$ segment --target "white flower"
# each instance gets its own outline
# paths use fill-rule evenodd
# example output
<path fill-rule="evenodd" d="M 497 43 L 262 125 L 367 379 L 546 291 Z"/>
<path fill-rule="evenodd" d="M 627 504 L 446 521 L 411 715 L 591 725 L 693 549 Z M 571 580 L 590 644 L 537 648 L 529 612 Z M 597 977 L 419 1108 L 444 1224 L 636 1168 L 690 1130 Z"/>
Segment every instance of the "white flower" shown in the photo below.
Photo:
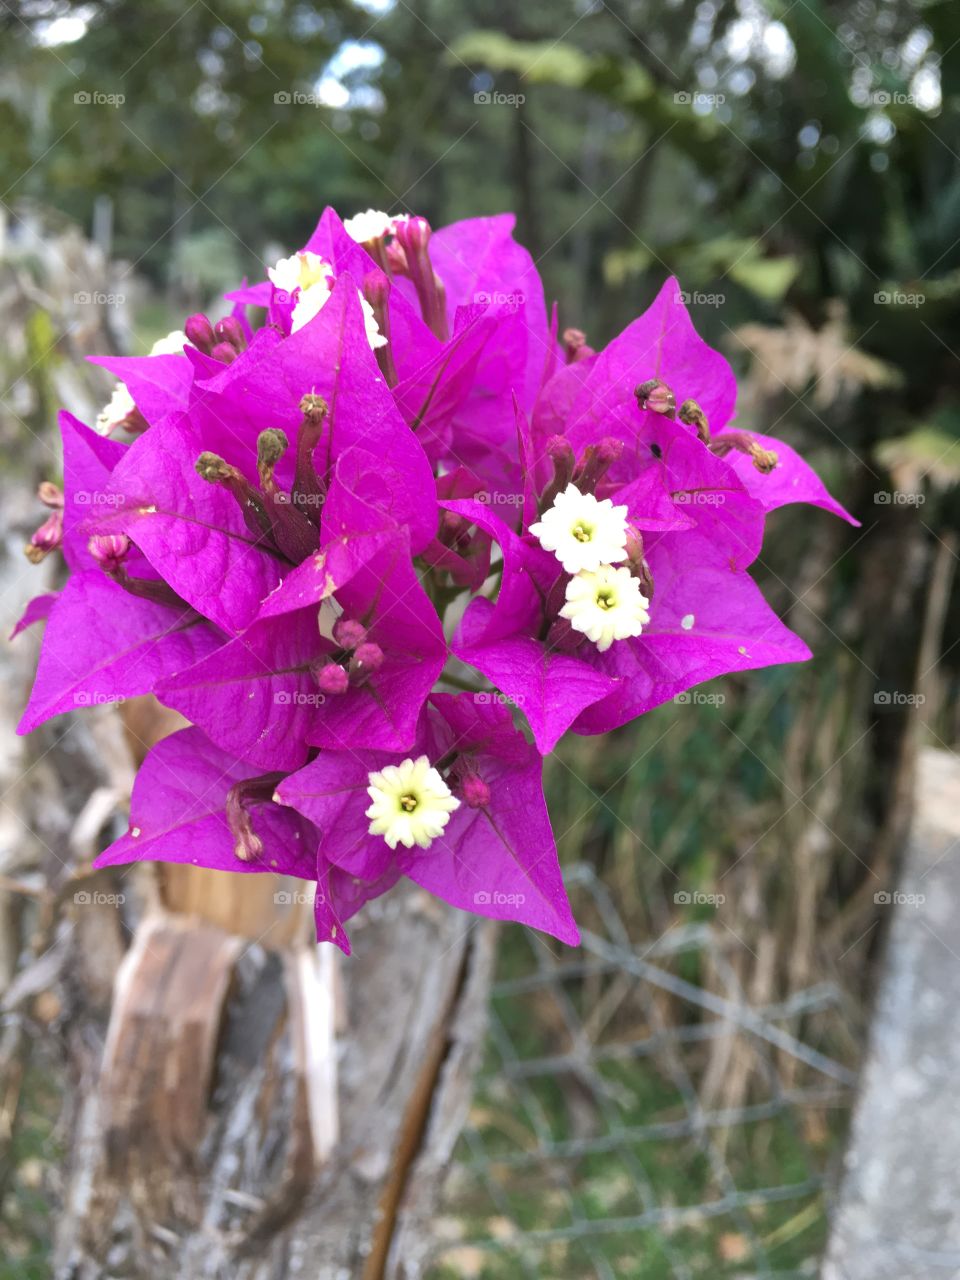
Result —
<path fill-rule="evenodd" d="M 627 521 L 628 507 L 614 506 L 610 498 L 599 500 L 592 494 L 582 494 L 572 482 L 556 498 L 553 504 L 529 530 L 538 540 L 543 548 L 554 553 L 566 572 L 575 574 L 582 570 L 594 571 L 603 566 L 626 559 Z"/>
<path fill-rule="evenodd" d="M 423 755 L 417 759 L 407 758 L 398 765 L 388 765 L 382 771 L 369 773 L 368 793 L 373 802 L 364 815 L 371 819 L 368 829 L 370 835 L 382 835 L 390 848 L 394 850 L 399 842 L 409 849 L 415 845 L 425 849 L 442 833 L 452 812 L 459 807 L 460 801 L 452 794 L 438 771 L 430 765 L 428 757 Z"/>
<path fill-rule="evenodd" d="M 97 415 L 96 428 L 98 433 L 107 435 L 137 408 L 126 384 L 117 381 L 108 404 Z M 166 354 L 181 354 L 189 343 L 183 331 L 175 330 L 154 342 L 150 352 L 151 356 Z"/>
<path fill-rule="evenodd" d="M 302 328 L 320 312 L 332 294 L 325 282 L 317 282 L 301 292 L 291 316 L 291 332 L 295 333 Z M 372 307 L 358 289 L 358 294 L 363 312 L 366 335 L 370 346 L 374 350 L 387 344 L 387 340 L 381 333 Z"/>
<path fill-rule="evenodd" d="M 277 289 L 291 296 L 297 288 L 305 291 L 318 284 L 326 285 L 329 293 L 328 277 L 333 277 L 333 268 L 318 255 L 307 250 L 279 260 L 267 273 L 270 280 Z"/>
<path fill-rule="evenodd" d="M 331 291 L 325 280 L 321 280 L 301 290 L 291 316 L 291 332 L 295 333 L 302 328 L 319 313 L 331 295 Z"/>
<path fill-rule="evenodd" d="M 381 238 L 391 232 L 393 228 L 393 219 L 384 212 L 370 208 L 365 211 L 345 220 L 344 227 L 347 232 L 355 241 L 362 243 Z"/>
<path fill-rule="evenodd" d="M 370 347 L 375 350 L 380 347 L 387 345 L 388 340 L 380 331 L 373 307 L 358 290 L 364 318 L 366 334 Z"/>
<path fill-rule="evenodd" d="M 572 627 L 597 645 L 600 652 L 605 652 L 614 641 L 639 636 L 650 620 L 649 599 L 642 595 L 639 581 L 632 576 L 628 568 L 605 565 L 594 571 L 582 571 L 572 577 L 566 588 L 566 602 L 559 614 L 570 621 Z"/>
<path fill-rule="evenodd" d="M 97 416 L 96 425 L 97 432 L 104 435 L 109 434 L 111 430 L 125 419 L 136 407 L 132 397 L 126 385 L 122 382 L 117 382 L 115 386 L 110 400 Z"/>
<path fill-rule="evenodd" d="M 182 330 L 175 330 L 154 342 L 149 355 L 174 354 L 182 354 L 188 342 L 186 335 Z"/>

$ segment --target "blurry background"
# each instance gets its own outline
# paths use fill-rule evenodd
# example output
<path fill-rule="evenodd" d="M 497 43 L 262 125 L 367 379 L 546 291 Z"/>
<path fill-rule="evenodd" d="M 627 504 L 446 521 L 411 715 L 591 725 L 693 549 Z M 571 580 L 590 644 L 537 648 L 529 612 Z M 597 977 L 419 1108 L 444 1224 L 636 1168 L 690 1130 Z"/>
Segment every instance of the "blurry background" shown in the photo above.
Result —
<path fill-rule="evenodd" d="M 918 745 L 957 746 L 957 485 L 960 469 L 960 5 L 918 1 L 528 0 L 523 4 L 369 0 L 316 5 L 285 0 L 2 1 L 0 54 L 0 448 L 25 497 L 4 514 L 14 548 L 31 526 L 30 485 L 50 475 L 53 409 L 64 400 L 90 418 L 110 389 L 79 361 L 87 350 L 141 350 L 236 281 L 305 242 L 323 206 L 421 212 L 435 224 L 511 208 L 562 318 L 599 347 L 651 301 L 667 273 L 677 273 L 700 331 L 731 358 L 741 379 L 740 422 L 796 444 L 860 521 L 856 531 L 816 509 L 788 508 L 773 515 L 758 574 L 770 599 L 817 654 L 808 666 L 725 678 L 603 740 L 571 739 L 549 766 L 554 824 L 593 949 L 557 957 L 516 929 L 503 932 L 491 1040 L 478 1095 L 447 1186 L 435 1276 L 675 1276 L 815 1275 L 868 1027 L 871 994 L 908 816 Z M 44 1274 L 59 1085 L 43 1055 L 1 1114 L 4 1277 Z M 772 1041 L 711 1030 L 712 997 L 751 1003 L 779 1030 Z M 34 918 L 21 908 L 9 914 L 4 979 L 11 977 Z M 650 955 L 669 982 L 627 967 L 625 958 Z"/>

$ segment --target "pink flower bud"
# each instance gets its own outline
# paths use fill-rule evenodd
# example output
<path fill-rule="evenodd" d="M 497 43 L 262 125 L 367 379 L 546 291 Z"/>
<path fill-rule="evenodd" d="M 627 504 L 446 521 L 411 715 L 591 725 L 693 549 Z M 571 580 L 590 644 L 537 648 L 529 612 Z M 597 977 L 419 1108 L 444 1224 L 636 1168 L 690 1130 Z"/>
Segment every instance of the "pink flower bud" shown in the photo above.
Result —
<path fill-rule="evenodd" d="M 232 364 L 237 357 L 238 353 L 234 347 L 228 342 L 220 342 L 213 347 L 210 353 L 212 358 L 226 365 Z"/>
<path fill-rule="evenodd" d="M 486 808 L 489 804 L 491 797 L 490 788 L 477 773 L 472 771 L 464 774 L 460 780 L 460 791 L 463 799 L 467 806 L 474 809 Z"/>
<path fill-rule="evenodd" d="M 349 677 L 347 672 L 338 664 L 331 662 L 313 664 L 311 671 L 314 681 L 319 689 L 323 692 L 330 695 L 337 695 L 345 693 L 349 686 Z"/>
<path fill-rule="evenodd" d="M 206 316 L 200 312 L 186 319 L 184 327 L 185 334 L 189 342 L 201 352 L 209 355 L 215 345 L 216 341 L 214 330 Z"/>
<path fill-rule="evenodd" d="M 213 329 L 219 343 L 227 343 L 238 353 L 244 351 L 247 345 L 245 334 L 239 320 L 233 316 L 227 316 L 218 321 Z"/>
<path fill-rule="evenodd" d="M 383 652 L 378 644 L 369 641 L 360 645 L 354 652 L 349 665 L 350 675 L 354 683 L 362 683 L 381 668 L 384 660 Z"/>
<path fill-rule="evenodd" d="M 130 550 L 130 540 L 125 534 L 114 535 L 96 535 L 90 538 L 88 545 L 88 550 L 95 561 L 108 573 L 116 572 Z"/>
<path fill-rule="evenodd" d="M 333 629 L 333 639 L 341 648 L 352 651 L 363 645 L 367 638 L 366 628 L 357 620 L 341 617 L 335 623 Z"/>

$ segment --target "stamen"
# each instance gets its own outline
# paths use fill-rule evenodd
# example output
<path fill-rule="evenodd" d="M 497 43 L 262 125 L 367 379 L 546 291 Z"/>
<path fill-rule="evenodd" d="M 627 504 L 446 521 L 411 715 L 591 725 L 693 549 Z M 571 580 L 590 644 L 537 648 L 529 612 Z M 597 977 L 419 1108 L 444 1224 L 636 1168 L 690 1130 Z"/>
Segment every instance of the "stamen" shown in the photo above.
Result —
<path fill-rule="evenodd" d="M 329 413 L 329 407 L 323 397 L 310 392 L 302 398 L 299 407 L 304 416 L 298 432 L 295 478 L 292 498 L 294 505 L 303 511 L 316 526 L 320 525 L 321 510 L 326 494 L 326 487 L 316 471 L 313 454 L 322 434 L 324 423 Z"/>
<path fill-rule="evenodd" d="M 687 425 L 695 426 L 699 438 L 705 445 L 710 443 L 710 431 L 707 416 L 695 400 L 688 399 L 681 405 L 678 416 L 680 421 Z"/>
<path fill-rule="evenodd" d="M 270 773 L 238 782 L 228 790 L 226 801 L 226 817 L 235 841 L 234 852 L 239 860 L 249 862 L 257 860 L 263 852 L 263 842 L 254 832 L 248 810 L 248 805 L 272 801 L 275 790 L 286 775 L 280 773 Z"/>
<path fill-rule="evenodd" d="M 718 457 L 724 458 L 732 451 L 740 452 L 750 457 L 756 469 L 763 474 L 769 474 L 777 467 L 779 459 L 775 452 L 765 448 L 746 432 L 731 430 L 722 433 L 710 441 L 709 448 Z"/>
<path fill-rule="evenodd" d="M 205 450 L 197 459 L 195 468 L 200 476 L 209 483 L 217 484 L 231 492 L 239 505 L 248 529 L 258 538 L 272 535 L 272 527 L 261 496 L 238 470 L 218 455 Z"/>
<path fill-rule="evenodd" d="M 294 563 L 299 564 L 318 549 L 318 530 L 305 513 L 292 505 L 290 496 L 280 490 L 274 476 L 274 468 L 288 447 L 288 439 L 281 429 L 267 429 L 258 436 L 258 472 L 261 488 L 267 500 L 265 506 L 275 542 L 282 553 Z"/>

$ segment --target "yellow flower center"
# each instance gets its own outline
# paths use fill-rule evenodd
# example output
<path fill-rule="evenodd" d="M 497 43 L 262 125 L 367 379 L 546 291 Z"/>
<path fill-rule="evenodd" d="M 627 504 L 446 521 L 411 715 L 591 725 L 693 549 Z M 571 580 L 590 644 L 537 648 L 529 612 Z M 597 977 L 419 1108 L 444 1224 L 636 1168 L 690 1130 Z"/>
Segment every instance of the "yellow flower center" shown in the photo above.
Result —
<path fill-rule="evenodd" d="M 400 805 L 403 810 L 409 813 L 415 811 L 419 804 L 419 798 L 411 793 L 405 793 L 400 798 Z"/>
<path fill-rule="evenodd" d="M 581 543 L 586 543 L 592 540 L 593 534 L 593 528 L 581 521 L 575 524 L 571 532 L 574 538 Z"/>

